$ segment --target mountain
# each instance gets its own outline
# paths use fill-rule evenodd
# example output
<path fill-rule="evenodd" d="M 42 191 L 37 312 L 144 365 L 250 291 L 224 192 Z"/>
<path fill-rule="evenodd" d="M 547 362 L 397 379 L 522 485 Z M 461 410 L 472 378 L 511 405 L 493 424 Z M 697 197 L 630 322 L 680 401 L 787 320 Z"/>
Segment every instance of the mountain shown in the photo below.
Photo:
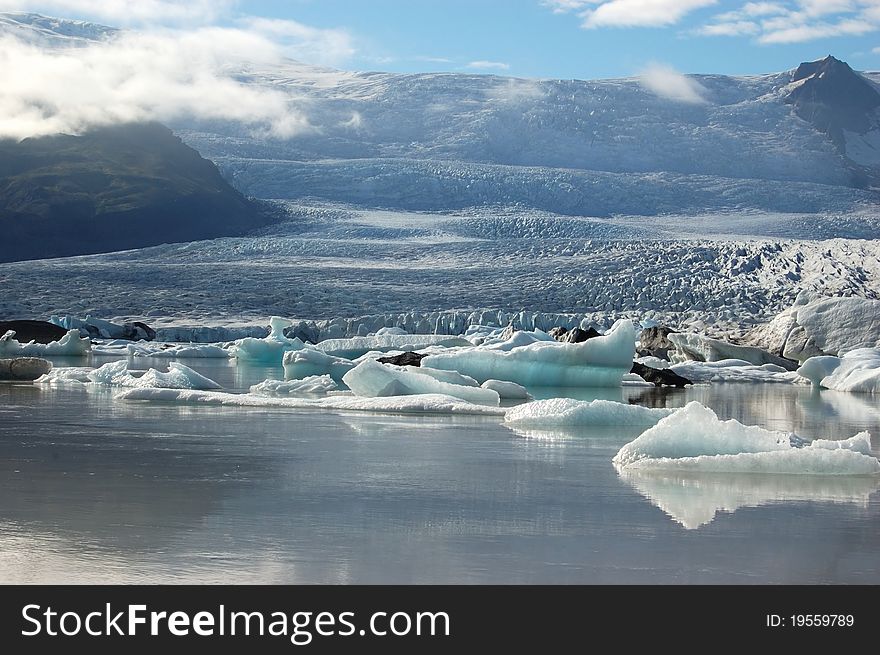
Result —
<path fill-rule="evenodd" d="M 160 244 L 243 234 L 265 224 L 267 220 L 256 205 L 242 196 L 223 179 L 215 165 L 187 146 L 166 127 L 153 123 L 120 125 L 93 130 L 81 136 L 61 135 L 26 139 L 22 141 L 0 140 L 0 228 L 5 236 L 0 243 L 0 262 L 105 252 Z"/>

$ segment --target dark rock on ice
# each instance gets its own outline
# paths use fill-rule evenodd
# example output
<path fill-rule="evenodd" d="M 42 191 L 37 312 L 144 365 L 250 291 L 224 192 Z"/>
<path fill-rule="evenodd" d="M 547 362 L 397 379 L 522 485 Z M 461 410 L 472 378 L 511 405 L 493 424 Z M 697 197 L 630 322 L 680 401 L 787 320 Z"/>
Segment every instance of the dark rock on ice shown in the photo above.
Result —
<path fill-rule="evenodd" d="M 47 344 L 51 342 L 60 340 L 68 331 L 52 323 L 44 321 L 32 320 L 14 320 L 12 321 L 0 321 L 0 335 L 4 334 L 8 331 L 12 331 L 16 333 L 16 339 L 23 344 L 32 341 L 43 344 Z"/>
<path fill-rule="evenodd" d="M 669 369 L 655 369 L 634 361 L 631 371 L 645 380 L 652 383 L 656 386 L 670 386 L 682 388 L 686 385 L 692 385 L 690 380 Z"/>
<path fill-rule="evenodd" d="M 651 356 L 666 360 L 669 360 L 668 351 L 675 347 L 668 338 L 668 335 L 677 332 L 674 330 L 664 326 L 656 326 L 654 327 L 646 328 L 641 331 L 639 338 L 640 346 L 638 352 L 639 356 Z"/>
<path fill-rule="evenodd" d="M 413 366 L 420 367 L 420 362 L 426 355 L 409 351 L 398 355 L 386 357 L 378 358 L 377 361 L 386 364 L 391 364 L 399 366 Z"/>
<path fill-rule="evenodd" d="M 576 327 L 560 336 L 555 338 L 559 341 L 569 343 L 580 343 L 602 335 L 592 327 L 590 327 L 586 330 Z"/>

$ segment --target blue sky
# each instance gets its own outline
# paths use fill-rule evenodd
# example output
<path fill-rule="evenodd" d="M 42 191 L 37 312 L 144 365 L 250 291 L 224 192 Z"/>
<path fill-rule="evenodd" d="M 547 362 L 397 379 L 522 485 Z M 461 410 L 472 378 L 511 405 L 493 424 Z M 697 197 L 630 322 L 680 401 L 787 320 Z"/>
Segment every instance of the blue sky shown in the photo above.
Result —
<path fill-rule="evenodd" d="M 0 9 L 21 10 L 88 19 L 137 28 L 164 26 L 186 29 L 211 25 L 258 28 L 264 33 L 272 33 L 289 46 L 292 57 L 352 70 L 421 71 L 465 71 L 519 76 L 588 79 L 634 75 L 653 62 L 665 63 L 684 73 L 756 73 L 783 70 L 830 53 L 848 61 L 855 69 L 880 70 L 880 0 L 787 0 L 752 2 L 737 0 L 301 0 L 208 1 L 144 0 L 137 2 L 82 0 L 0 0 Z"/>

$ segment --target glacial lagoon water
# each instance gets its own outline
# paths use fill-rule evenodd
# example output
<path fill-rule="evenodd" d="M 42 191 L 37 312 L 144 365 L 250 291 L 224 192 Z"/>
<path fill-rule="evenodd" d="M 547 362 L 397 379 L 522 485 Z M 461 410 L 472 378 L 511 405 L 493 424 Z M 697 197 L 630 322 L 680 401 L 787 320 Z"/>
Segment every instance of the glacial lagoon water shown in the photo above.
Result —
<path fill-rule="evenodd" d="M 610 462 L 617 450 L 639 433 L 638 429 L 593 428 L 548 432 L 513 431 L 496 418 L 392 415 L 255 408 L 209 407 L 114 401 L 110 390 L 59 389 L 0 384 L 0 583 L 880 583 L 880 480 L 869 478 L 709 475 L 620 477 Z M 680 406 L 695 398 L 722 416 L 810 437 L 843 438 L 866 428 L 880 442 L 880 402 L 868 397 L 780 385 L 715 385 L 662 393 L 637 387 L 600 395 L 655 406 Z M 184 362 L 233 390 L 281 374 L 280 368 L 236 367 L 232 362 L 197 360 Z M 588 399 L 597 394 L 582 389 L 572 394 Z"/>

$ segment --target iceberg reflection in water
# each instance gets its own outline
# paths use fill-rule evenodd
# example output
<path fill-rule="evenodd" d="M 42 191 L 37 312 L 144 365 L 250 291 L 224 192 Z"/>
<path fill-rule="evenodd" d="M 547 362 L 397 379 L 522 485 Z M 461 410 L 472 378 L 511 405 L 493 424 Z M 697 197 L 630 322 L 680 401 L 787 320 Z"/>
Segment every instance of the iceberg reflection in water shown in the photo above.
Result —
<path fill-rule="evenodd" d="M 867 507 L 870 494 L 880 488 L 880 479 L 876 476 L 822 476 L 719 473 L 703 473 L 665 472 L 627 468 L 621 468 L 618 472 L 621 477 L 653 504 L 667 514 L 676 522 L 688 529 L 696 529 L 713 521 L 719 512 L 732 513 L 744 507 L 757 507 L 774 503 L 808 502 L 845 503 Z"/>

